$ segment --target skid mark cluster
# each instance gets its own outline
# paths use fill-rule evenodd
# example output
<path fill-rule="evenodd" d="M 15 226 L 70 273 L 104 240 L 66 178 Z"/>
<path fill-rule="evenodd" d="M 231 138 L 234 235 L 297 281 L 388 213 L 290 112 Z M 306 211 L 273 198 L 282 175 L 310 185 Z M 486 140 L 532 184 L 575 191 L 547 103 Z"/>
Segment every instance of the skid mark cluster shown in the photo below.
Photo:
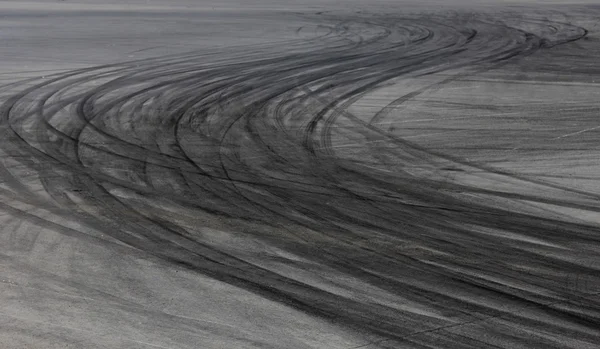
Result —
<path fill-rule="evenodd" d="M 314 36 L 219 53 L 197 52 L 77 70 L 9 86 L 1 110 L 4 153 L 21 166 L 2 169 L 6 184 L 21 200 L 76 219 L 116 239 L 161 258 L 303 310 L 378 336 L 377 346 L 478 348 L 494 346 L 495 341 L 526 343 L 533 335 L 544 348 L 559 347 L 565 338 L 576 337 L 583 343 L 598 341 L 599 302 L 565 283 L 564 269 L 588 279 L 598 270 L 571 257 L 577 245 L 598 243 L 598 227 L 561 220 L 510 205 L 514 202 L 533 202 L 599 212 L 598 196 L 424 148 L 378 126 L 390 111 L 427 90 L 440 88 L 457 78 L 488 70 L 544 49 L 585 37 L 586 30 L 577 26 L 545 20 L 452 13 L 440 15 L 391 15 L 321 16 Z M 367 93 L 398 78 L 428 75 L 445 71 L 453 72 L 447 80 L 397 98 L 368 120 L 347 111 Z M 213 239 L 207 227 L 235 231 L 244 242 L 261 241 L 279 252 L 248 252 Z M 19 174 L 24 168 L 38 175 L 45 191 L 40 192 Z M 496 183 L 509 183 L 513 191 L 494 189 Z M 441 169 L 453 168 L 452 180 Z M 480 334 L 494 332 L 487 343 Z M 590 249 L 588 258 L 598 257 Z"/>

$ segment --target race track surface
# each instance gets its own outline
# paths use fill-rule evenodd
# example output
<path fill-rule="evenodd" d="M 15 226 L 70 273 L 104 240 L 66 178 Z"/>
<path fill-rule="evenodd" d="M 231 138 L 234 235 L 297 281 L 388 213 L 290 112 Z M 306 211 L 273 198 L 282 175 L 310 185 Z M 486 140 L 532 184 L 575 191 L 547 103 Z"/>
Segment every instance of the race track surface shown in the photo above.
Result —
<path fill-rule="evenodd" d="M 600 348 L 600 61 L 600 6 L 578 3 L 492 5 L 492 1 L 420 4 L 397 1 L 278 3 L 274 1 L 247 3 L 177 1 L 168 6 L 158 1 L 103 2 L 99 1 L 0 1 L 0 36 L 3 58 L 0 67 L 0 339 L 1 348 L 446 348 Z"/>

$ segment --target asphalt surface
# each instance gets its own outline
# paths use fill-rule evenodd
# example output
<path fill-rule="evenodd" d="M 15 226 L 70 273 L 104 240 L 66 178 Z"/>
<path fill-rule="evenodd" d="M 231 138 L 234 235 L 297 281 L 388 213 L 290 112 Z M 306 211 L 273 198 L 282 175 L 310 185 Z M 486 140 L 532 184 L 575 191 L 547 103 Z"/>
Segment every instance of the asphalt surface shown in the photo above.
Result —
<path fill-rule="evenodd" d="M 600 338 L 600 41 L 597 21 L 600 7 L 588 4 L 502 4 L 479 2 L 409 4 L 383 0 L 370 4 L 308 1 L 301 3 L 255 2 L 254 3 L 177 1 L 168 6 L 158 1 L 100 2 L 0 1 L 0 82 L 0 348 L 19 348 L 599 348 Z"/>

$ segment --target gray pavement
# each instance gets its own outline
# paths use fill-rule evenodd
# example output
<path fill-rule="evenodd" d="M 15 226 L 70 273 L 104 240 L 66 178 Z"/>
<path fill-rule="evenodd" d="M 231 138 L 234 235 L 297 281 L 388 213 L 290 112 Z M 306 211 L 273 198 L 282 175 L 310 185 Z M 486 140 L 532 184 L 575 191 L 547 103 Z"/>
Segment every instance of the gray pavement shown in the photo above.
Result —
<path fill-rule="evenodd" d="M 600 67 L 599 7 L 592 2 L 402 1 L 183 1 L 0 1 L 0 348 L 480 348 L 596 348 L 600 347 Z"/>

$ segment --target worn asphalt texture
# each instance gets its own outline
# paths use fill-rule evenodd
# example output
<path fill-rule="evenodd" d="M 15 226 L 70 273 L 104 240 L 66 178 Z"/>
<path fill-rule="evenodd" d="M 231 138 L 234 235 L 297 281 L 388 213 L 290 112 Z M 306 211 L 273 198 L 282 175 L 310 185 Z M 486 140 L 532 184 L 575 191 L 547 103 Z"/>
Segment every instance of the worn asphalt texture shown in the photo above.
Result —
<path fill-rule="evenodd" d="M 177 0 L 173 2 L 0 1 L 0 214 L 0 348 L 438 348 L 442 349 L 525 348 L 599 348 L 600 342 L 600 67 L 599 6 L 587 4 L 495 4 L 491 2 L 425 3 L 390 1 L 336 3 L 332 1 L 225 3 Z"/>

